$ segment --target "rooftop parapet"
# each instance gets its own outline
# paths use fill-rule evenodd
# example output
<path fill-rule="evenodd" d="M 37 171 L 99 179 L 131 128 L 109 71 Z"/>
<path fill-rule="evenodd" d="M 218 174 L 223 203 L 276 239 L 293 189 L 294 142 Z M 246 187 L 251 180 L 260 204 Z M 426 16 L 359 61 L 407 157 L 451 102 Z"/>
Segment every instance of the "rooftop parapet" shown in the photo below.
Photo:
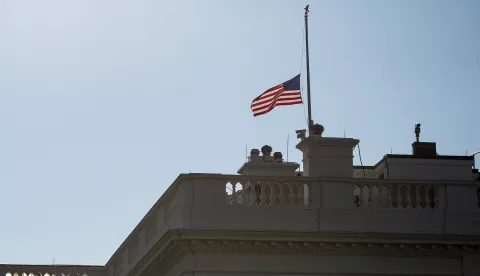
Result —
<path fill-rule="evenodd" d="M 341 178 L 278 176 L 201 174 L 183 174 L 178 177 L 161 198 L 147 214 L 108 262 L 107 267 L 109 276 L 125 276 L 159 240 L 169 230 L 180 229 L 201 230 L 205 229 L 226 230 L 249 230 L 336 233 L 370 233 L 416 235 L 457 235 L 474 236 L 480 234 L 480 185 L 474 181 L 411 181 Z"/>

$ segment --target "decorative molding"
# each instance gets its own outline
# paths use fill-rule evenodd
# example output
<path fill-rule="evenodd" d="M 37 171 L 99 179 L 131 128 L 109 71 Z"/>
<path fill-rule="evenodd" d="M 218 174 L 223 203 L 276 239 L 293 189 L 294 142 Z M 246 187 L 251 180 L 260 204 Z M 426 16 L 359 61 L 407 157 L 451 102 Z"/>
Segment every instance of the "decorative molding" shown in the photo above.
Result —
<path fill-rule="evenodd" d="M 210 247 L 207 246 L 203 247 L 194 247 L 195 253 L 218 253 L 222 254 L 229 253 L 238 253 L 283 254 L 309 254 L 318 255 L 341 256 L 347 255 L 350 256 L 380 256 L 403 257 L 447 257 L 458 258 L 462 256 L 461 252 L 431 251 L 396 250 L 383 250 L 379 249 L 373 250 L 351 249 L 338 248 L 337 250 L 332 249 L 310 248 L 312 247 L 302 248 L 274 248 L 260 247 L 256 248 L 252 247 Z"/>
<path fill-rule="evenodd" d="M 274 253 L 325 253 L 335 255 L 338 253 L 341 255 L 347 254 L 358 255 L 366 255 L 415 256 L 447 256 L 460 257 L 464 251 L 470 248 L 462 245 L 433 245 L 429 248 L 418 244 L 401 244 L 397 247 L 392 247 L 388 244 L 377 243 L 379 244 L 349 243 L 318 243 L 283 241 L 245 241 L 236 244 L 232 243 L 225 244 L 220 241 L 216 241 L 212 243 L 212 240 L 198 240 L 192 248 L 193 252 L 251 252 Z M 187 241 L 183 240 L 176 243 L 190 243 Z"/>
<path fill-rule="evenodd" d="M 190 229 L 180 229 L 178 230 L 172 230 L 183 238 L 218 240 L 235 240 L 238 242 L 244 240 L 273 241 L 277 241 L 281 240 L 285 241 L 314 242 L 338 242 L 361 243 L 376 243 L 399 244 L 403 243 L 416 244 L 444 244 L 459 245 L 457 244 L 476 246 L 480 246 L 480 242 L 477 235 L 426 234 L 380 233 L 359 233 L 337 232 L 311 231 L 253 230 L 236 230 Z"/>
<path fill-rule="evenodd" d="M 226 238 L 228 232 L 236 232 L 238 231 L 221 231 L 224 235 L 211 235 L 220 231 L 194 230 L 175 230 L 167 233 L 128 274 L 128 276 L 144 275 L 149 276 L 158 275 L 168 270 L 179 258 L 185 254 L 205 253 L 214 254 L 242 253 L 247 254 L 289 254 L 341 256 L 378 256 L 401 257 L 426 257 L 461 258 L 466 251 L 470 254 L 480 254 L 480 242 L 477 238 L 463 239 L 468 243 L 464 243 L 460 240 L 443 238 L 443 242 L 437 239 L 435 243 L 426 239 L 414 239 L 415 235 L 408 238 L 404 235 L 391 236 L 387 242 L 381 240 L 381 235 L 369 234 L 360 235 L 356 234 L 310 233 L 284 233 L 281 239 L 282 232 L 276 231 L 269 231 L 270 239 L 267 239 L 257 231 L 255 235 L 233 238 L 233 233 L 231 239 Z M 357 237 L 357 241 L 350 241 L 351 236 Z M 245 234 L 250 231 L 241 231 Z M 380 235 L 380 239 L 374 239 Z M 332 239 L 333 235 L 337 239 Z M 320 240 L 323 235 L 324 239 Z"/>

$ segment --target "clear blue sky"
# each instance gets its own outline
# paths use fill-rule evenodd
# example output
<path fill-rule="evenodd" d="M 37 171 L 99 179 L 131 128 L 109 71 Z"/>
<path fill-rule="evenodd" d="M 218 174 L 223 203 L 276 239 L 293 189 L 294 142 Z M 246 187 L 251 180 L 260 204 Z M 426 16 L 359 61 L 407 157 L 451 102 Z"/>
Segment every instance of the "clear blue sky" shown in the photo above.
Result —
<path fill-rule="evenodd" d="M 0 238 L 0 263 L 30 263 L 51 264 L 54 256 L 57 263 L 104 264 L 146 212 L 178 175 L 186 172 L 235 173 L 245 160 L 245 145 L 259 148 L 266 143 L 285 154 L 287 137 L 290 133 L 290 160 L 302 161 L 296 149 L 294 131 L 305 127 L 305 106 L 281 107 L 266 115 L 254 119 L 249 108 L 252 99 L 265 90 L 298 74 L 301 64 L 304 1 L 256 0 L 229 1 L 83 0 L 0 0 L 0 181 L 1 185 L 0 218 L 2 222 Z M 311 1 L 310 35 L 313 119 L 325 125 L 325 136 L 346 136 L 360 139 L 364 165 L 373 165 L 387 153 L 410 153 L 415 123 L 422 122 L 422 140 L 436 141 L 439 154 L 463 155 L 480 149 L 478 120 L 480 96 L 480 1 L 405 0 L 401 1 Z"/>

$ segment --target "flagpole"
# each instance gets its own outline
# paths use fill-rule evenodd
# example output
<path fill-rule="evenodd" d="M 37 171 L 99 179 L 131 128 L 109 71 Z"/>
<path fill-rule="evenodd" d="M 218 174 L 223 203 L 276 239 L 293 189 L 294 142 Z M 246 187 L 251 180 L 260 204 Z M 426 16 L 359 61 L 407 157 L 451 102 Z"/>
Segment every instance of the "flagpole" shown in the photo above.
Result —
<path fill-rule="evenodd" d="M 308 124 L 309 134 L 312 130 L 313 124 L 313 121 L 311 117 L 311 98 L 310 83 L 310 79 L 309 58 L 309 53 L 308 32 L 308 18 L 309 6 L 308 4 L 305 8 L 305 32 L 306 52 L 306 60 L 307 80 L 307 90 L 308 110 Z"/>

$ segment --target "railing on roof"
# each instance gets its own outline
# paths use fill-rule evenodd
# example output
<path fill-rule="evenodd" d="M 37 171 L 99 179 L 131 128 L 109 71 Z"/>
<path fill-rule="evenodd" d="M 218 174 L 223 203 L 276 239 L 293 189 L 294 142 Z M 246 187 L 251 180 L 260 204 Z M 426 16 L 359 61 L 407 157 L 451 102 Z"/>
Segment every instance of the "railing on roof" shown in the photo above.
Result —
<path fill-rule="evenodd" d="M 299 177 L 276 177 L 206 174 L 180 175 L 148 213 L 107 263 L 108 276 L 124 276 L 134 267 L 168 230 L 181 228 L 202 229 L 241 229 L 297 231 L 362 232 L 443 234 L 480 234 L 480 192 L 478 182 L 404 181 L 357 179 L 334 179 Z"/>

